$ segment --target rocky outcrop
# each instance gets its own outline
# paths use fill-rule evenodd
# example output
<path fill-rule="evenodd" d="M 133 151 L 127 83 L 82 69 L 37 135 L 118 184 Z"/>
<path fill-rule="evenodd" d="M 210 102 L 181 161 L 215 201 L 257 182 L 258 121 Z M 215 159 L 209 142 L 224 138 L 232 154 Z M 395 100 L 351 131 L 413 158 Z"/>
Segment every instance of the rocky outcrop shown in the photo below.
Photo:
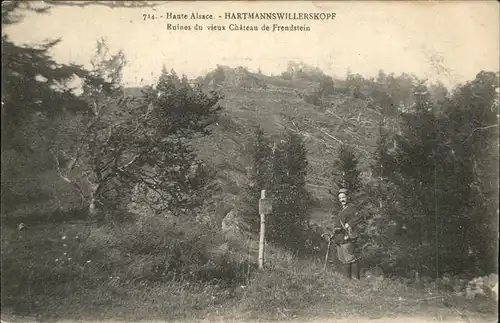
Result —
<path fill-rule="evenodd" d="M 222 221 L 222 230 L 227 237 L 231 237 L 235 238 L 242 237 L 251 237 L 250 228 L 248 224 L 242 219 L 242 214 L 235 209 L 233 209 L 226 215 Z"/>
<path fill-rule="evenodd" d="M 262 89 L 267 87 L 266 83 L 253 73 L 242 67 L 232 68 L 225 66 L 219 65 L 215 70 L 207 74 L 203 82 L 211 88 L 216 88 L 220 87 L 229 88 Z"/>
<path fill-rule="evenodd" d="M 252 233 L 248 224 L 244 220 L 241 212 L 237 209 L 233 209 L 223 218 L 221 228 L 228 246 L 222 246 L 220 251 L 232 249 L 233 250 L 237 250 L 241 254 L 246 254 L 251 259 L 255 260 L 258 250 L 259 238 L 257 234 Z"/>

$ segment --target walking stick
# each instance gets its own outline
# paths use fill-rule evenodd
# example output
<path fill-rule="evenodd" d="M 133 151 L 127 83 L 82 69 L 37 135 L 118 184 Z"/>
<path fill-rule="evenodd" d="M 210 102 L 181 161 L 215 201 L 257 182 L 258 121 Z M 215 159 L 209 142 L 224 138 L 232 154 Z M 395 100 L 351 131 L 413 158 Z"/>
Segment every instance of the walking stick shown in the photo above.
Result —
<path fill-rule="evenodd" d="M 328 261 L 329 253 L 331 242 L 331 238 L 329 238 L 328 241 L 327 251 L 326 252 L 324 266 L 323 270 L 325 273 L 327 265 Z"/>

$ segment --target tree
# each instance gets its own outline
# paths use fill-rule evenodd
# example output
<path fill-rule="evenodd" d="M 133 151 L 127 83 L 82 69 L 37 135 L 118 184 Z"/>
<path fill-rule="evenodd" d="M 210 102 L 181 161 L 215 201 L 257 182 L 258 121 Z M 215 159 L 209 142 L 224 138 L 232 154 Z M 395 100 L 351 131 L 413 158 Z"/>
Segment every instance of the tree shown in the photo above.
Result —
<path fill-rule="evenodd" d="M 222 96 L 215 92 L 205 93 L 199 85 L 192 85 L 186 76 L 178 77 L 174 71 L 168 72 L 164 69 L 156 86 L 147 88 L 143 95 L 142 116 L 139 120 L 140 124 L 132 124 L 126 137 L 121 139 L 122 146 L 129 139 L 129 153 L 131 158 L 125 165 L 128 169 L 119 169 L 120 175 L 133 182 L 145 193 L 149 195 L 148 200 L 152 201 L 155 210 L 176 213 L 195 209 L 202 206 L 205 200 L 209 197 L 218 189 L 215 180 L 215 172 L 203 162 L 197 159 L 196 155 L 191 145 L 193 139 L 210 134 L 210 125 L 217 121 L 218 113 L 222 109 L 218 104 Z"/>
<path fill-rule="evenodd" d="M 499 73 L 481 71 L 477 74 L 475 79 L 454 90 L 444 109 L 444 114 L 448 120 L 447 138 L 444 149 L 447 153 L 449 163 L 453 164 L 458 178 L 454 184 L 455 189 L 460 188 L 461 194 L 456 196 L 455 205 L 461 207 L 461 213 L 466 213 L 470 219 L 467 223 L 470 234 L 468 238 L 469 246 L 474 253 L 477 266 L 488 273 L 498 271 L 496 257 L 498 253 L 498 144 Z"/>
<path fill-rule="evenodd" d="M 89 77 L 89 73 L 80 66 L 71 64 L 60 64 L 51 58 L 49 51 L 58 44 L 59 40 L 54 40 L 35 46 L 20 46 L 12 42 L 7 35 L 2 34 L 2 92 L 1 96 L 2 138 L 2 159 L 9 155 L 14 163 L 5 163 L 2 167 L 2 183 L 14 183 L 18 185 L 17 189 L 2 190 L 2 201 L 8 204 L 31 203 L 35 200 L 43 199 L 47 200 L 53 197 L 59 201 L 59 196 L 50 196 L 50 190 L 39 190 L 43 185 L 36 181 L 28 180 L 31 175 L 34 179 L 41 173 L 54 167 L 54 162 L 48 146 L 39 139 L 48 136 L 54 137 L 56 133 L 56 120 L 72 117 L 89 109 L 88 104 L 69 87 L 69 82 Z M 39 4 L 28 1 L 11 1 L 2 3 L 2 27 L 20 22 L 25 12 L 46 13 L 48 8 Z"/>
<path fill-rule="evenodd" d="M 326 76 L 322 77 L 320 83 L 318 91 L 319 96 L 322 97 L 326 96 L 333 93 L 334 91 L 334 82 L 331 76 Z"/>
<path fill-rule="evenodd" d="M 39 118 L 50 118 L 61 113 L 65 110 L 75 111 L 86 108 L 85 102 L 79 99 L 67 85 L 72 80 L 76 77 L 84 78 L 88 76 L 87 72 L 79 66 L 73 65 L 58 64 L 49 55 L 49 50 L 58 44 L 59 40 L 51 41 L 38 46 L 29 47 L 16 45 L 10 41 L 7 35 L 2 35 L 2 99 L 1 103 L 2 115 L 2 150 L 11 148 L 20 151 L 35 151 L 30 139 L 36 132 L 30 123 Z M 13 1 L 2 5 L 2 25 L 17 23 L 22 18 L 14 13 L 23 5 L 23 1 L 17 2 Z M 34 10 L 38 12 L 46 12 L 32 7 L 28 1 L 26 10 Z"/>
<path fill-rule="evenodd" d="M 432 102 L 436 105 L 443 103 L 446 99 L 448 95 L 448 90 L 441 81 L 431 85 L 430 88 L 430 93 Z"/>
<path fill-rule="evenodd" d="M 72 89 L 68 87 L 68 83 L 76 78 L 82 80 L 90 76 L 81 66 L 73 64 L 59 64 L 50 57 L 49 52 L 61 40 L 53 40 L 37 46 L 19 46 L 10 41 L 7 35 L 2 34 L 2 100 L 1 109 L 3 138 L 2 143 L 2 150 L 11 148 L 23 152 L 29 151 L 34 152 L 33 146 L 30 142 L 32 136 L 37 134 L 38 130 L 34 130 L 31 124 L 32 120 L 36 123 L 38 118 L 50 118 L 60 114 L 65 111 L 76 112 L 87 109 L 86 103 L 75 95 Z M 80 3 L 65 3 L 58 1 L 45 1 L 45 3 L 38 3 L 30 1 L 8 1 L 2 3 L 2 27 L 18 23 L 22 20 L 24 12 L 34 12 L 38 14 L 48 13 L 53 5 L 66 5 L 85 6 L 93 4 L 100 5 L 134 7 L 152 6 L 156 5 L 148 2 L 131 1 L 120 3 L 106 3 L 95 1 L 88 1 Z"/>
<path fill-rule="evenodd" d="M 269 219 L 269 236 L 270 240 L 283 245 L 292 250 L 299 250 L 303 244 L 304 240 L 304 233 L 307 227 L 309 219 L 309 210 L 311 203 L 311 197 L 306 188 L 307 163 L 307 152 L 303 138 L 298 134 L 289 132 L 285 140 L 276 145 L 274 150 L 272 167 L 273 173 L 272 191 L 273 209 L 273 215 Z"/>
<path fill-rule="evenodd" d="M 375 104 L 381 108 L 384 115 L 393 117 L 397 116 L 399 107 L 404 106 L 409 106 L 413 104 L 415 97 L 413 91 L 416 83 L 417 85 L 418 78 L 404 73 L 396 77 L 394 73 L 386 74 L 382 69 L 378 73 L 377 78 L 371 83 L 371 92 L 370 94 Z M 441 88 L 433 88 L 433 99 L 442 95 Z M 354 81 L 354 76 L 350 74 L 351 83 Z"/>
<path fill-rule="evenodd" d="M 410 112 L 404 114 L 405 125 L 403 135 L 399 138 L 396 175 L 393 179 L 397 185 L 408 210 L 400 219 L 408 227 L 413 228 L 405 237 L 407 245 L 414 245 L 417 252 L 414 259 L 421 262 L 420 266 L 439 277 L 444 271 L 456 273 L 467 271 L 479 274 L 492 270 L 496 265 L 489 261 L 493 256 L 497 238 L 493 232 L 499 223 L 494 221 L 497 208 L 497 193 L 498 173 L 492 172 L 498 162 L 498 137 L 493 130 L 498 129 L 498 123 L 491 125 L 491 120 L 495 118 L 495 92 L 498 87 L 498 77 L 493 73 L 481 72 L 475 80 L 457 88 L 450 99 L 443 102 L 437 106 L 432 101 L 426 86 L 422 83 L 415 85 L 415 103 Z M 489 175 L 483 178 L 494 178 L 494 181 L 482 182 L 480 173 L 484 173 L 484 169 L 489 169 Z M 480 132 L 477 138 L 473 138 L 474 129 Z"/>
<path fill-rule="evenodd" d="M 334 162 L 334 166 L 332 172 L 333 184 L 338 188 L 345 188 L 349 190 L 350 194 L 356 194 L 360 190 L 361 186 L 361 173 L 358 167 L 358 160 L 352 148 L 346 144 L 342 144 L 339 151 L 338 159 Z"/>
<path fill-rule="evenodd" d="M 260 126 L 255 130 L 254 141 L 252 148 L 252 167 L 250 175 L 250 185 L 246 187 L 243 199 L 243 216 L 254 232 L 258 232 L 259 228 L 258 204 L 261 194 L 261 190 L 266 190 L 270 194 L 270 190 L 272 186 L 272 157 L 273 153 L 271 143 L 264 133 Z"/>
<path fill-rule="evenodd" d="M 217 103 L 221 97 L 214 93 L 207 95 L 197 86 L 192 86 L 186 77 L 179 78 L 174 72 L 168 73 L 165 68 L 156 86 L 145 89 L 142 98 L 136 99 L 126 97 L 121 86 L 121 71 L 125 63 L 124 55 L 120 52 L 111 56 L 105 42 L 101 40 L 98 44 L 90 78 L 85 79 L 82 96 L 93 109 L 82 117 L 77 142 L 70 146 L 74 149 L 64 151 L 61 146 L 58 150 L 72 156 L 72 164 L 64 168 L 56 161 L 60 176 L 80 187 L 91 214 L 97 214 L 99 210 L 115 211 L 127 201 L 132 194 L 141 203 L 145 203 L 156 212 L 168 212 L 175 215 L 191 211 L 203 205 L 203 201 L 215 191 L 214 172 L 203 163 L 197 160 L 190 143 L 192 139 L 209 134 L 208 127 L 215 121 L 220 108 Z M 87 184 L 84 188 L 64 175 L 77 166 L 81 176 Z"/>
<path fill-rule="evenodd" d="M 259 190 L 259 196 L 260 194 L 260 190 L 268 190 L 271 186 L 270 176 L 271 174 L 271 169 L 270 169 L 272 157 L 272 149 L 270 140 L 266 137 L 262 129 L 263 128 L 258 127 L 255 133 L 255 143 L 253 149 L 253 165 L 251 177 L 251 181 L 253 182 L 255 187 Z"/>
<path fill-rule="evenodd" d="M 213 77 L 213 81 L 215 85 L 220 85 L 224 82 L 225 78 L 225 72 L 222 66 L 218 65 L 217 66 L 216 68 L 213 72 L 214 76 Z"/>
<path fill-rule="evenodd" d="M 387 192 L 385 183 L 390 177 L 395 168 L 395 163 L 394 156 L 391 154 L 390 147 L 392 143 L 392 139 L 387 131 L 384 127 L 382 121 L 379 125 L 379 136 L 371 167 L 373 176 L 376 178 L 378 183 L 375 194 L 380 208 L 384 207 L 384 201 L 387 200 Z"/>
<path fill-rule="evenodd" d="M 360 74 L 353 74 L 352 75 L 350 71 L 348 71 L 346 79 L 346 88 L 347 86 L 350 90 L 351 94 L 354 98 L 361 98 L 363 97 L 363 93 L 361 91 L 361 87 L 362 87 L 365 80 Z"/>

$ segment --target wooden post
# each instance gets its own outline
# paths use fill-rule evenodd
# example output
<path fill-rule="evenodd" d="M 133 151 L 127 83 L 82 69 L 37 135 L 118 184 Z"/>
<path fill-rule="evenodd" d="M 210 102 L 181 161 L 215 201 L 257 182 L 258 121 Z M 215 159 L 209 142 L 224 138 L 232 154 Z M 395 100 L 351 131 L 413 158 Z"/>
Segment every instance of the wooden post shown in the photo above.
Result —
<path fill-rule="evenodd" d="M 265 250 L 265 214 L 261 212 L 263 211 L 259 209 L 260 215 L 260 230 L 259 251 L 259 259 L 258 257 L 259 265 L 259 269 L 263 269 L 264 264 Z M 261 190 L 261 200 L 266 198 L 265 197 L 265 190 Z"/>
<path fill-rule="evenodd" d="M 259 269 L 263 269 L 265 260 L 265 230 L 266 232 L 265 220 L 266 214 L 270 214 L 272 211 L 272 206 L 270 202 L 266 197 L 266 191 L 261 189 L 261 197 L 259 201 L 260 225 L 260 231 L 259 250 L 258 261 Z"/>

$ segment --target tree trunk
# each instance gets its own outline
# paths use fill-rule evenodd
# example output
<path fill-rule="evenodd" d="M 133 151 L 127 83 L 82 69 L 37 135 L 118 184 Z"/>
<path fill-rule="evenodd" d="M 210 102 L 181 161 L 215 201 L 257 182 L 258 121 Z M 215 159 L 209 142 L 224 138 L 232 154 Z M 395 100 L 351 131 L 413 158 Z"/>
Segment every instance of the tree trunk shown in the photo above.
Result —
<path fill-rule="evenodd" d="M 98 212 L 96 202 L 94 198 L 92 198 L 90 202 L 88 210 L 90 215 L 94 216 L 97 215 Z"/>
<path fill-rule="evenodd" d="M 90 188 L 89 201 L 88 211 L 91 216 L 96 216 L 99 212 L 98 203 L 96 198 L 96 194 L 98 189 L 100 185 L 96 185 L 90 182 L 91 181 L 87 178 L 88 183 L 90 184 L 89 187 Z"/>

